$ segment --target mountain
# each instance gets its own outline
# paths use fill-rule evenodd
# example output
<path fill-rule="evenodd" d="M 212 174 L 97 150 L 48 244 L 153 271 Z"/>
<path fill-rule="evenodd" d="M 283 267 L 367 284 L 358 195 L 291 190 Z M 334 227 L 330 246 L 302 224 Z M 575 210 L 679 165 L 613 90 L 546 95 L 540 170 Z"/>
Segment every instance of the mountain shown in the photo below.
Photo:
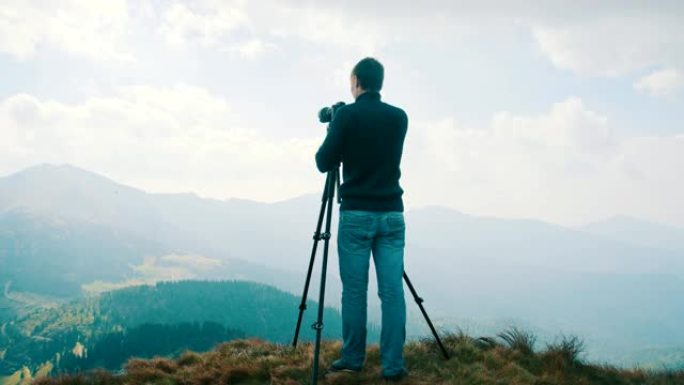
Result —
<path fill-rule="evenodd" d="M 74 298 L 89 290 L 100 290 L 132 283 L 191 278 L 244 279 L 266 282 L 293 291 L 303 286 L 304 277 L 291 271 L 258 263 L 267 243 L 269 256 L 291 257 L 273 250 L 272 243 L 260 241 L 257 236 L 272 238 L 272 234 L 256 232 L 256 222 L 249 225 L 250 213 L 265 212 L 263 205 L 253 202 L 237 200 L 225 202 L 204 200 L 190 194 L 156 195 L 118 184 L 102 176 L 71 166 L 40 165 L 0 179 L 0 267 L 0 281 L 7 288 L 4 292 L 31 293 L 62 298 Z M 24 306 L 11 301 L 6 294 L 2 300 L 7 304 L 6 308 Z M 280 267 L 292 265 L 284 262 Z"/>
<path fill-rule="evenodd" d="M 586 232 L 622 242 L 654 248 L 684 251 L 684 228 L 675 227 L 646 221 L 635 218 L 623 216 L 616 216 L 602 221 L 594 222 L 580 227 L 579 229 Z"/>
<path fill-rule="evenodd" d="M 183 281 L 171 283 L 158 283 L 153 286 L 145 285 L 125 288 L 82 299 L 56 308 L 39 310 L 4 325 L 0 334 L 0 344 L 4 349 L 0 375 L 10 375 L 25 366 L 34 371 L 48 362 L 54 367 L 53 372 L 71 371 L 100 366 L 115 369 L 132 356 L 175 355 L 186 349 L 206 350 L 218 343 L 237 338 L 254 337 L 285 344 L 291 342 L 298 313 L 292 310 L 299 306 L 300 298 L 266 285 L 242 281 Z M 341 317 L 335 309 L 327 308 L 324 314 L 324 337 L 333 338 L 341 334 Z M 300 337 L 301 341 L 310 341 L 314 334 L 307 326 L 315 321 L 317 304 L 308 300 L 309 311 L 305 312 Z M 377 338 L 377 332 L 370 330 L 371 338 Z"/>
<path fill-rule="evenodd" d="M 548 341 L 558 332 L 579 335 L 586 339 L 588 358 L 626 365 L 652 362 L 652 355 L 643 357 L 643 361 L 634 360 L 635 356 L 624 354 L 646 347 L 663 351 L 684 346 L 684 333 L 679 326 L 684 320 L 684 311 L 678 300 L 684 293 L 684 260 L 678 251 L 630 244 L 599 236 L 538 221 L 474 217 L 453 210 L 437 207 L 427 207 L 407 212 L 407 254 L 406 269 L 440 323 L 448 328 L 465 327 L 480 333 L 491 333 L 505 325 L 522 325 L 530 328 Z"/>
<path fill-rule="evenodd" d="M 684 261 L 678 251 L 637 245 L 608 238 L 535 220 L 505 219 L 469 216 L 447 208 L 439 207 L 426 207 L 410 211 L 406 216 L 411 228 L 407 233 L 407 242 L 426 251 L 419 252 L 423 260 L 431 254 L 428 250 L 447 250 L 451 255 L 450 261 L 468 266 L 486 268 L 494 266 L 498 269 L 543 269 L 553 271 L 566 272 L 648 274 L 674 274 L 684 278 Z"/>
<path fill-rule="evenodd" d="M 266 204 L 238 199 L 223 201 L 200 198 L 192 194 L 149 194 L 143 191 L 122 185 L 102 176 L 68 165 L 40 165 L 0 179 L 0 212 L 19 212 L 32 217 L 45 218 L 62 223 L 102 226 L 127 239 L 142 240 L 153 245 L 180 250 L 191 250 L 196 253 L 212 255 L 223 258 L 243 258 L 247 255 L 250 261 L 267 264 L 273 267 L 290 268 L 294 255 L 273 254 L 272 241 L 294 242 L 303 246 L 308 245 L 316 218 L 302 216 L 302 210 L 315 200 L 311 197 L 272 204 Z M 282 219 L 287 219 L 286 223 L 296 226 L 282 227 Z"/>
<path fill-rule="evenodd" d="M 0 179 L 0 283 L 10 286 L 0 304 L 25 314 L 37 306 L 131 284 L 183 279 L 245 279 L 273 285 L 299 296 L 303 286 L 321 197 L 309 195 L 277 203 L 204 199 L 191 194 L 150 194 L 72 166 L 41 165 Z M 526 325 L 549 340 L 559 331 L 586 337 L 589 357 L 621 364 L 630 351 L 671 351 L 684 345 L 684 331 L 678 327 L 684 320 L 679 298 L 684 294 L 684 262 L 682 251 L 652 243 L 635 243 L 585 229 L 568 228 L 540 221 L 471 216 L 445 207 L 424 207 L 407 210 L 406 271 L 434 322 L 443 329 L 465 328 L 487 334 L 509 325 Z M 341 294 L 333 235 L 325 304 L 339 308 Z M 407 290 L 408 333 L 411 338 L 429 335 L 429 329 Z M 369 321 L 380 321 L 374 271 L 370 272 Z M 320 264 L 316 264 L 309 296 L 316 299 Z M 335 217 L 332 233 L 337 234 Z M 650 361 L 653 353 L 643 357 Z"/>

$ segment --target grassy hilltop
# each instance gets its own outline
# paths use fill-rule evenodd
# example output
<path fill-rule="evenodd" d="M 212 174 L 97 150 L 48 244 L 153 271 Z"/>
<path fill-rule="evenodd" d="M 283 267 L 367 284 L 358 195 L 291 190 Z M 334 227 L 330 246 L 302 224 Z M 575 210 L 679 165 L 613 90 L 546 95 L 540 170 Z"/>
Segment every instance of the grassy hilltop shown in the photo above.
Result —
<path fill-rule="evenodd" d="M 407 367 L 411 373 L 401 384 L 424 385 L 456 384 L 549 385 L 628 385 L 669 385 L 684 384 L 684 371 L 656 372 L 638 369 L 620 369 L 605 365 L 585 363 L 579 357 L 583 344 L 576 338 L 568 337 L 538 350 L 534 349 L 535 337 L 515 328 L 499 334 L 496 338 L 473 338 L 463 334 L 453 334 L 445 337 L 444 342 L 452 357 L 448 362 L 443 359 L 434 341 L 429 339 L 407 343 L 405 350 Z M 213 350 L 202 354 L 188 351 L 176 359 L 156 357 L 148 360 L 134 359 L 128 361 L 122 374 L 100 371 L 36 380 L 35 385 L 136 384 L 164 385 L 177 384 L 198 385 L 229 384 L 268 384 L 297 385 L 310 383 L 310 368 L 313 352 L 312 343 L 302 344 L 295 352 L 288 346 L 251 339 L 233 341 L 216 346 Z M 379 350 L 377 345 L 369 346 L 366 366 L 361 374 L 336 373 L 321 377 L 319 384 L 338 385 L 384 384 L 379 377 Z M 339 354 L 341 341 L 323 341 L 321 358 L 321 374 Z"/>

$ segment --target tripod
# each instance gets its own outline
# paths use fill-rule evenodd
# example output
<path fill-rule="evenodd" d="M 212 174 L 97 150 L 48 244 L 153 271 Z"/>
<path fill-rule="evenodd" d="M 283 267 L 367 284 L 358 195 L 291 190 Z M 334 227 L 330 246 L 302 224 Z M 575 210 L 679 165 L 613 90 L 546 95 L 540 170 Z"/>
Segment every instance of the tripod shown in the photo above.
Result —
<path fill-rule="evenodd" d="M 316 332 L 311 384 L 316 385 L 318 377 L 321 334 L 322 334 L 326 276 L 329 245 L 331 235 L 330 231 L 332 215 L 332 209 L 335 191 L 335 186 L 339 187 L 339 167 L 327 173 L 316 230 L 313 237 L 314 241 L 310 259 L 301 303 L 292 346 L 296 348 L 304 310 L 307 308 L 306 301 L 319 240 L 324 240 L 323 256 L 317 316 L 316 322 L 311 326 Z M 450 358 L 435 329 L 423 305 L 424 300 L 419 297 L 406 272 L 403 272 L 403 278 L 421 311 L 445 359 Z M 325 231 L 321 233 L 324 216 L 325 218 Z"/>

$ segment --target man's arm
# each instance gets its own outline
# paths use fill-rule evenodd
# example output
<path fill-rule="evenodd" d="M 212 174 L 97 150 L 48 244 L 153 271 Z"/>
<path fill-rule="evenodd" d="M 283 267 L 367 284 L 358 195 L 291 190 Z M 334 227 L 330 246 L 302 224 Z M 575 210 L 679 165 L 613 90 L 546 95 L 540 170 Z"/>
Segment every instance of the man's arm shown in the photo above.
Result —
<path fill-rule="evenodd" d="M 341 161 L 344 127 L 348 119 L 347 114 L 343 108 L 336 112 L 332 121 L 329 126 L 327 134 L 324 141 L 315 155 L 317 167 L 320 172 L 327 172 L 332 170 L 338 166 Z"/>

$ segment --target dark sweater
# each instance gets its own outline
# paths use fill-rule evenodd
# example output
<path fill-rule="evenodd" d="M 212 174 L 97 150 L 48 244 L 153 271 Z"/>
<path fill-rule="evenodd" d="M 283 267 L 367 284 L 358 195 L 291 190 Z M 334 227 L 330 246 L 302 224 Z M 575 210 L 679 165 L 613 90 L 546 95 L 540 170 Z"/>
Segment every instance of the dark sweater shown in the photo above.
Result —
<path fill-rule="evenodd" d="M 382 102 L 378 92 L 365 92 L 358 97 L 354 103 L 338 108 L 330 125 L 326 138 L 316 154 L 317 167 L 322 172 L 333 170 L 342 162 L 343 166 L 343 177 L 339 192 L 342 201 L 340 210 L 390 211 L 404 211 L 402 197 L 403 191 L 399 184 L 400 174 L 400 165 L 404 141 L 407 130 L 408 119 L 406 113 L 401 109 Z"/>

